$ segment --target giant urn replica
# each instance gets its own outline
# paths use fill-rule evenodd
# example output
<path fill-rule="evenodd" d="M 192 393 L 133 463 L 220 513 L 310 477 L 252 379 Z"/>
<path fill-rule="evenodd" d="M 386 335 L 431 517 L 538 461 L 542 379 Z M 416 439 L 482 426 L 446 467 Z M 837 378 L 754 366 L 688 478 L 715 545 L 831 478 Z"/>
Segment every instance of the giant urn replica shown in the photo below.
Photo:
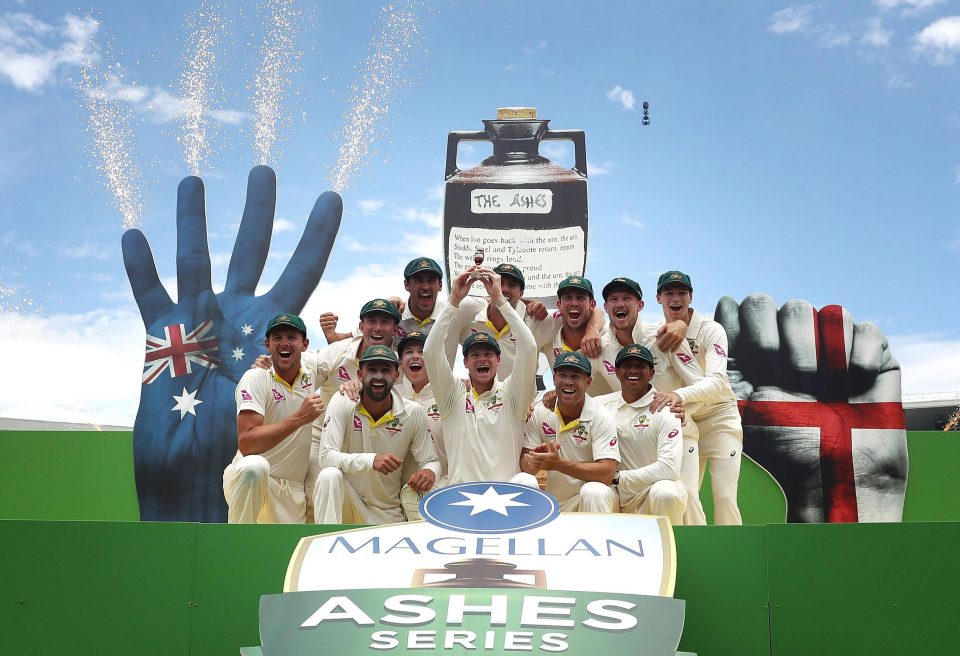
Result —
<path fill-rule="evenodd" d="M 570 275 L 583 275 L 586 261 L 588 215 L 587 202 L 587 168 L 584 131 L 580 130 L 549 130 L 549 120 L 536 118 L 536 110 L 529 108 L 500 108 L 496 120 L 483 120 L 485 130 L 473 132 L 450 132 L 448 139 L 443 223 L 444 249 L 447 275 L 450 280 L 480 259 L 489 268 L 501 263 L 512 263 L 523 271 L 526 281 L 526 297 L 554 298 L 558 282 Z M 461 171 L 455 166 L 460 141 L 491 141 L 494 153 L 475 167 Z M 539 153 L 540 143 L 546 140 L 570 140 L 574 144 L 575 165 L 571 170 L 557 165 Z"/>

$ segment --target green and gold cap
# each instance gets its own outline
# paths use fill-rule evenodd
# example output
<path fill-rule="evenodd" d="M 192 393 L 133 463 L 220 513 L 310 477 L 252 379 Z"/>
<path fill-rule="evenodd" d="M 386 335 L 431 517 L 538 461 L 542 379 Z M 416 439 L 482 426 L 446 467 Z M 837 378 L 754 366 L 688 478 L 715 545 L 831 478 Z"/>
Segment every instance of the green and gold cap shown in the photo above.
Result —
<path fill-rule="evenodd" d="M 396 352 L 391 348 L 384 345 L 374 345 L 366 348 L 361 355 L 359 362 L 361 364 L 368 362 L 380 361 L 389 362 L 398 365 L 399 361 Z"/>
<path fill-rule="evenodd" d="M 402 355 L 405 347 L 408 343 L 415 342 L 425 343 L 426 340 L 429 333 L 429 328 L 422 328 L 424 329 L 419 329 L 408 332 L 399 340 L 397 347 L 397 353 Z"/>
<path fill-rule="evenodd" d="M 652 354 L 647 347 L 639 344 L 633 343 L 622 348 L 618 353 L 615 359 L 615 367 L 619 367 L 625 360 L 633 358 L 646 362 L 652 366 L 656 365 Z"/>
<path fill-rule="evenodd" d="M 609 294 L 616 289 L 624 289 L 637 296 L 638 300 L 643 300 L 642 290 L 637 282 L 631 279 L 624 277 L 617 277 L 605 285 L 602 291 L 602 296 L 605 302 Z"/>
<path fill-rule="evenodd" d="M 268 323 L 265 333 L 265 337 L 269 337 L 271 330 L 279 326 L 288 326 L 293 328 L 302 333 L 305 338 L 307 334 L 306 327 L 303 321 L 299 316 L 292 314 L 281 314 L 272 318 Z"/>
<path fill-rule="evenodd" d="M 423 257 L 412 260 L 408 263 L 404 270 L 404 278 L 405 280 L 420 272 L 427 271 L 434 273 L 442 280 L 443 276 L 442 269 L 436 261 L 430 258 Z"/>
<path fill-rule="evenodd" d="M 578 351 L 562 352 L 556 359 L 553 368 L 553 372 L 563 367 L 572 367 L 584 372 L 588 375 L 592 375 L 592 367 L 587 357 Z"/>
<path fill-rule="evenodd" d="M 472 334 L 464 340 L 462 347 L 462 354 L 466 356 L 470 348 L 478 345 L 487 346 L 493 349 L 498 356 L 502 353 L 496 338 L 485 332 L 481 331 Z"/>
<path fill-rule="evenodd" d="M 592 283 L 587 279 L 581 276 L 574 275 L 566 277 L 559 285 L 557 291 L 558 297 L 566 289 L 580 289 L 589 293 L 592 299 L 594 297 L 594 293 Z"/>
<path fill-rule="evenodd" d="M 401 314 L 395 305 L 388 300 L 379 298 L 367 302 L 362 308 L 360 314 L 361 319 L 370 314 L 377 313 L 382 313 L 392 317 L 398 324 L 401 320 Z"/>
<path fill-rule="evenodd" d="M 681 284 L 687 287 L 692 293 L 693 289 L 690 277 L 685 273 L 678 271 L 667 271 L 659 277 L 657 285 L 657 294 L 660 294 L 664 286 L 675 283 Z"/>
<path fill-rule="evenodd" d="M 492 270 L 496 273 L 502 276 L 508 276 L 518 281 L 521 286 L 525 288 L 525 279 L 522 270 L 511 264 L 507 263 L 500 263 Z"/>

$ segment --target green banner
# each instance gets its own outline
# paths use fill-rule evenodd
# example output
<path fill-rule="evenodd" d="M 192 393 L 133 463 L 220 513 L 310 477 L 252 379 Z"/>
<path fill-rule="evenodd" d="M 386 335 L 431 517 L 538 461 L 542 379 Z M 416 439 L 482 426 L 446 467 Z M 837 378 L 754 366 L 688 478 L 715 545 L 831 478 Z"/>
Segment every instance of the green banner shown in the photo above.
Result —
<path fill-rule="evenodd" d="M 406 588 L 294 592 L 260 597 L 260 626 L 263 656 L 318 656 L 326 654 L 394 653 L 403 654 L 413 651 L 442 650 L 447 653 L 514 654 L 518 652 L 674 656 L 683 629 L 684 601 L 670 598 L 607 593 L 495 588 Z"/>

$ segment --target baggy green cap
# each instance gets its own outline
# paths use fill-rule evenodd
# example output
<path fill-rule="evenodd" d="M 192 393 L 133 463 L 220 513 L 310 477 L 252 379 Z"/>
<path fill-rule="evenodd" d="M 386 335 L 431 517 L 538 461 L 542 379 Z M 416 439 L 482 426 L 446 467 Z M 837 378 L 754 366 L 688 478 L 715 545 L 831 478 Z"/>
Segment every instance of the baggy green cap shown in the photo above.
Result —
<path fill-rule="evenodd" d="M 427 271 L 434 273 L 442 280 L 443 276 L 442 269 L 436 261 L 430 258 L 423 257 L 412 260 L 406 266 L 404 270 L 404 278 L 405 280 L 420 272 Z"/>
<path fill-rule="evenodd" d="M 648 348 L 639 344 L 633 343 L 622 348 L 618 353 L 615 359 L 615 367 L 619 367 L 626 359 L 638 359 L 647 362 L 652 366 L 656 365 L 652 354 Z"/>
<path fill-rule="evenodd" d="M 643 296 L 642 291 L 638 283 L 631 279 L 624 277 L 615 278 L 605 285 L 602 291 L 602 296 L 605 302 L 608 296 L 614 289 L 623 288 L 636 295 L 639 300 L 642 300 Z"/>
<path fill-rule="evenodd" d="M 389 362 L 398 365 L 399 361 L 396 353 L 392 348 L 382 345 L 374 345 L 366 348 L 361 355 L 359 362 L 361 364 L 368 362 L 381 361 Z"/>
<path fill-rule="evenodd" d="M 471 347 L 478 345 L 487 346 L 493 349 L 497 355 L 501 355 L 501 350 L 496 339 L 486 332 L 481 331 L 472 334 L 464 340 L 462 347 L 462 353 L 465 357 Z"/>
<path fill-rule="evenodd" d="M 570 352 L 562 352 L 556 359 L 553 368 L 554 372 L 563 367 L 570 367 L 578 369 L 592 376 L 592 367 L 587 357 L 577 351 Z"/>
<path fill-rule="evenodd" d="M 684 285 L 692 292 L 693 290 L 690 277 L 686 274 L 679 271 L 667 271 L 659 277 L 657 285 L 657 294 L 660 294 L 663 287 L 669 284 L 676 283 Z"/>
<path fill-rule="evenodd" d="M 501 263 L 493 269 L 494 272 L 502 276 L 508 276 L 518 281 L 521 285 L 521 287 L 525 287 L 525 279 L 522 271 L 514 265 L 507 263 Z"/>
<path fill-rule="evenodd" d="M 265 333 L 265 337 L 268 337 L 272 329 L 279 326 L 289 326 L 297 330 L 302 333 L 305 338 L 307 334 L 306 327 L 303 321 L 299 316 L 292 314 L 281 314 L 272 318 L 268 323 Z"/>
<path fill-rule="evenodd" d="M 426 340 L 429 333 L 429 328 L 422 329 L 419 329 L 408 332 L 398 341 L 397 350 L 398 355 L 402 355 L 405 347 L 408 343 L 415 342 L 425 343 Z"/>
<path fill-rule="evenodd" d="M 398 324 L 401 320 L 401 314 L 395 305 L 391 302 L 385 299 L 378 298 L 367 302 L 362 308 L 360 314 L 362 320 L 366 315 L 379 312 L 391 316 Z"/>
<path fill-rule="evenodd" d="M 589 293 L 592 299 L 594 297 L 594 293 L 592 283 L 587 279 L 581 276 L 569 276 L 559 283 L 557 291 L 558 298 L 564 289 L 580 289 Z"/>

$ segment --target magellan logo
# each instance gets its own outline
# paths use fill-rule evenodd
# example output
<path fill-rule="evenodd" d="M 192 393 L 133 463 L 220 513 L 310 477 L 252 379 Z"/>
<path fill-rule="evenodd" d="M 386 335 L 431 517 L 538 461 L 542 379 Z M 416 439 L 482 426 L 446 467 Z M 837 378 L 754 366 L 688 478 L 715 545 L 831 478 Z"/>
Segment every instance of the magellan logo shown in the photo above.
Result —
<path fill-rule="evenodd" d="M 511 483 L 467 483 L 440 489 L 426 496 L 420 503 L 420 514 L 424 520 L 439 527 L 471 533 L 509 533 L 528 530 L 552 521 L 559 513 L 559 505 L 555 498 L 542 492 L 538 489 Z"/>

